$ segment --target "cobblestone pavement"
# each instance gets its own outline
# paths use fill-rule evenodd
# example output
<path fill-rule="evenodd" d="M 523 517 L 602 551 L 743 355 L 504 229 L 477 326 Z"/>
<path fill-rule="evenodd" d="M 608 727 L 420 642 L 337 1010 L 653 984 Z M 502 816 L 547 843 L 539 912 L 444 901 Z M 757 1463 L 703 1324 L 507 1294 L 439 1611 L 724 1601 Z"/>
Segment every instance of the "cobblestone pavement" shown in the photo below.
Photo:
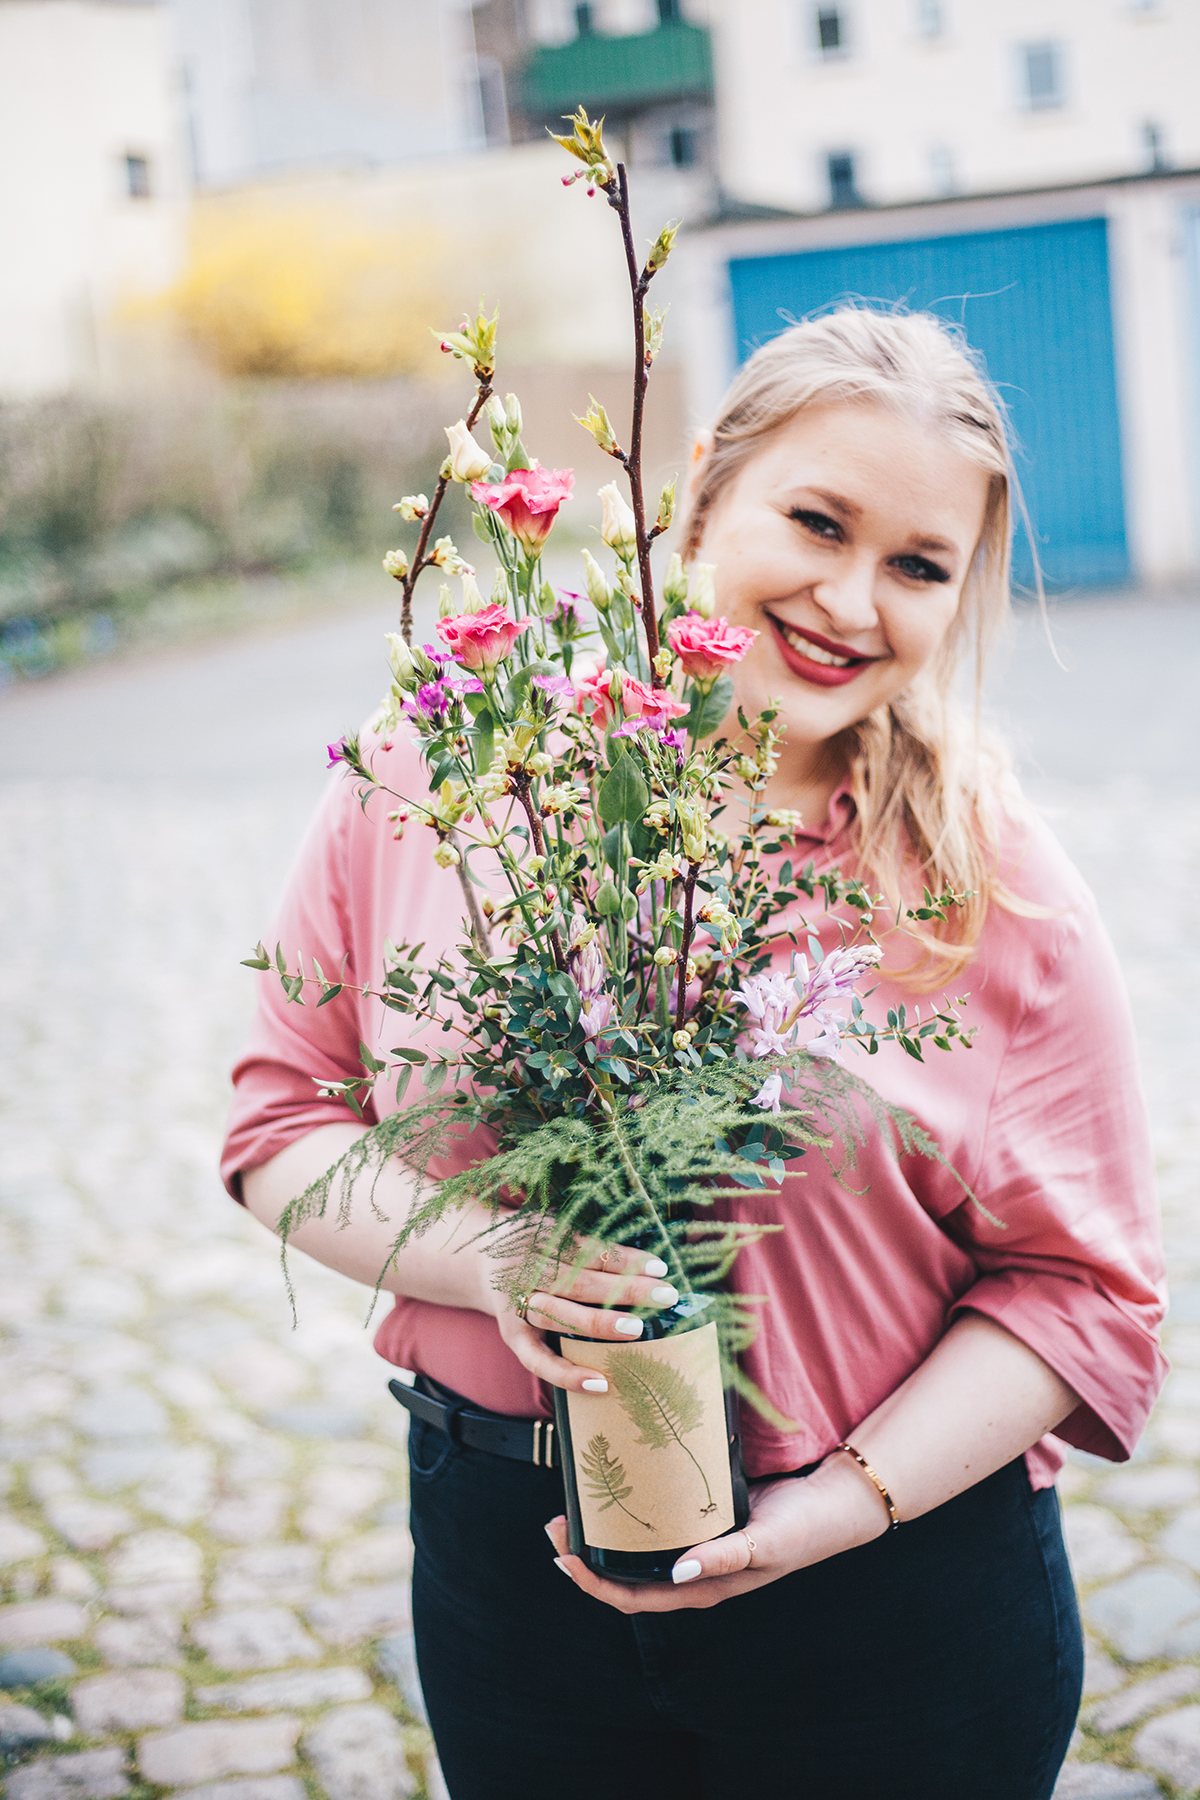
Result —
<path fill-rule="evenodd" d="M 184 1793 L 201 1800 L 387 1800 L 444 1793 L 422 1714 L 409 1633 L 403 1421 L 370 1348 L 363 1291 L 297 1258 L 298 1329 L 292 1330 L 274 1243 L 222 1195 L 213 1172 L 230 1060 L 245 1026 L 254 978 L 237 965 L 260 932 L 319 783 L 319 745 L 365 712 L 380 681 L 369 621 L 356 621 L 361 654 L 325 627 L 76 678 L 0 701 L 0 1584 L 0 1761 L 9 1800 L 99 1800 Z M 1176 1369 L 1136 1459 L 1123 1469 L 1076 1457 L 1063 1476 L 1070 1538 L 1090 1636 L 1087 1699 L 1058 1800 L 1123 1800 L 1200 1791 L 1200 813 L 1200 791 L 1169 746 L 1123 779 L 1098 755 L 1099 780 L 1057 780 L 1037 724 L 1010 670 L 1003 697 L 1043 756 L 1036 793 L 1099 893 L 1125 965 L 1140 1027 L 1176 1296 L 1167 1342 Z M 1090 730 L 1111 751 L 1112 721 L 1094 717 L 1084 685 L 1071 754 Z M 1115 622 L 1097 609 L 1098 638 Z"/>

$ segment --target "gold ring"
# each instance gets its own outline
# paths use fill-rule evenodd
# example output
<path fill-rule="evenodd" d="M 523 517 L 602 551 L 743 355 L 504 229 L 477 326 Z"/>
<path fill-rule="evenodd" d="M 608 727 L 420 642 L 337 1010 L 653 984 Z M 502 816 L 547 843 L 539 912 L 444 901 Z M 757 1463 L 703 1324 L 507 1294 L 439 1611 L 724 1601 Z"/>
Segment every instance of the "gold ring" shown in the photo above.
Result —
<path fill-rule="evenodd" d="M 605 1246 L 602 1253 L 599 1263 L 599 1269 L 606 1272 L 607 1270 L 610 1253 L 610 1247 Z"/>
<path fill-rule="evenodd" d="M 750 1554 L 748 1562 L 746 1566 L 752 1569 L 754 1553 L 757 1547 L 755 1540 L 744 1529 L 740 1532 L 747 1544 Z"/>
<path fill-rule="evenodd" d="M 528 1314 L 531 1295 L 522 1293 L 515 1296 L 515 1301 L 517 1314 L 523 1321 L 527 1321 Z"/>

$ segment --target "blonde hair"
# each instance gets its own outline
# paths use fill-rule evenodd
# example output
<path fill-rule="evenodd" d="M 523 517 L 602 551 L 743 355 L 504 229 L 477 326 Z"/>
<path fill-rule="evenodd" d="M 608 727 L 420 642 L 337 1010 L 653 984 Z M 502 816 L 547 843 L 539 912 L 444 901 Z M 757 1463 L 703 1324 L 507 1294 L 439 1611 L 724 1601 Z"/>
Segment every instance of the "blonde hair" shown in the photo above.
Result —
<path fill-rule="evenodd" d="M 694 556 L 713 506 L 769 436 L 807 406 L 837 400 L 884 403 L 936 433 L 990 476 L 983 528 L 953 623 L 931 664 L 893 700 L 848 729 L 843 738 L 856 808 L 856 854 L 860 876 L 897 903 L 920 888 L 972 894 L 964 906 L 952 908 L 947 925 L 910 926 L 920 948 L 915 964 L 896 973 L 924 988 L 950 979 L 972 958 L 991 902 L 1022 912 L 1030 910 L 1007 893 L 997 875 L 996 807 L 1018 792 L 1006 749 L 979 722 L 979 695 L 986 656 L 1010 615 L 1010 566 L 1015 483 L 1003 409 L 962 335 L 933 315 L 843 307 L 793 327 L 759 348 L 736 377 L 721 407 L 685 519 L 685 560 Z M 974 649 L 976 704 L 973 721 L 966 716 L 952 693 L 956 671 L 969 646 Z"/>

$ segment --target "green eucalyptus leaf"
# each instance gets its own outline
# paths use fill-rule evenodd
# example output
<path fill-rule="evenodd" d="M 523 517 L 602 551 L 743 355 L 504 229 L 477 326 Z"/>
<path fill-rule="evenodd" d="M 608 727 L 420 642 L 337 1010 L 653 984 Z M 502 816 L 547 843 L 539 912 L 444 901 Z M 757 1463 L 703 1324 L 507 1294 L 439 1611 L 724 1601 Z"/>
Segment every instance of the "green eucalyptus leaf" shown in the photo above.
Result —
<path fill-rule="evenodd" d="M 691 709 L 682 722 L 682 728 L 693 738 L 700 739 L 710 735 L 717 730 L 728 713 L 734 697 L 734 683 L 730 676 L 721 676 L 707 694 L 702 694 L 693 687 Z"/>
<path fill-rule="evenodd" d="M 628 752 L 623 751 L 599 788 L 597 798 L 598 810 L 603 821 L 610 826 L 623 822 L 635 823 L 641 819 L 649 804 L 649 791 L 640 770 Z"/>
<path fill-rule="evenodd" d="M 484 711 L 476 715 L 476 721 L 473 734 L 475 769 L 480 775 L 489 769 L 493 759 L 495 744 L 495 722 L 490 712 Z"/>

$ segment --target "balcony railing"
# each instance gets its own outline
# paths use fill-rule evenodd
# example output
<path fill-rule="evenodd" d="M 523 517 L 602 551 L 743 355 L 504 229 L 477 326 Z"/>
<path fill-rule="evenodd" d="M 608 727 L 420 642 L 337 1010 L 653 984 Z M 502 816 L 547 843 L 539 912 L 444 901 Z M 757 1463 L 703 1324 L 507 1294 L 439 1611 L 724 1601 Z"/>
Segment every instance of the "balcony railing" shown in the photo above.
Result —
<path fill-rule="evenodd" d="M 588 33 L 563 46 L 538 46 L 525 70 L 521 92 L 522 106 L 531 116 L 554 119 L 583 103 L 591 113 L 623 114 L 657 103 L 710 99 L 713 85 L 710 37 L 706 29 L 681 21 L 662 25 L 647 33 L 615 37 Z"/>

